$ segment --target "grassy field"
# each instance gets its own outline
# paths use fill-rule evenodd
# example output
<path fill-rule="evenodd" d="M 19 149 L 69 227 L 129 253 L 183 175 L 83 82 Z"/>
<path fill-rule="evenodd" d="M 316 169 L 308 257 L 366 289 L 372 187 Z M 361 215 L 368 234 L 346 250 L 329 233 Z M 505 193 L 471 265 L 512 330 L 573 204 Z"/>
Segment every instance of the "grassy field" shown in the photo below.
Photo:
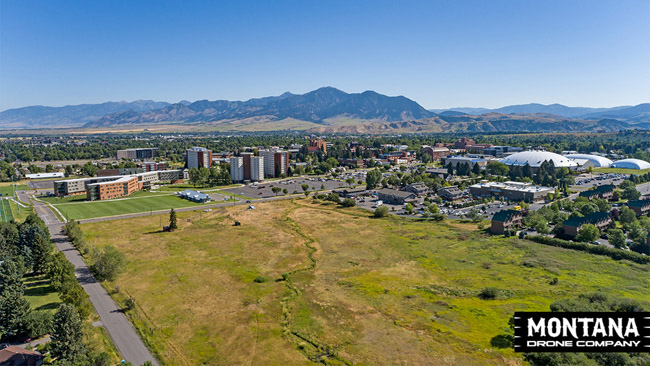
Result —
<path fill-rule="evenodd" d="M 127 313 L 155 353 L 170 365 L 305 365 L 323 361 L 328 364 L 383 365 L 522 365 L 521 357 L 509 350 L 490 347 L 491 338 L 501 333 L 515 310 L 543 311 L 555 300 L 597 291 L 644 300 L 650 299 L 650 267 L 509 238 L 487 236 L 471 224 L 422 222 L 398 217 L 372 219 L 367 212 L 356 208 L 344 209 L 306 199 L 259 203 L 253 211 L 240 206 L 218 209 L 210 213 L 188 212 L 179 214 L 179 231 L 161 233 L 157 216 L 81 225 L 90 246 L 114 245 L 130 259 L 125 272 L 113 283 L 104 284 L 111 290 L 117 283 L 121 290 L 113 295 L 122 305 L 129 295 L 136 300 L 136 309 Z M 477 294 L 488 285 L 502 290 L 496 300 L 481 300 Z"/>
<path fill-rule="evenodd" d="M 12 184 L 7 182 L 2 184 L 4 185 L 0 185 L 0 195 L 1 193 L 3 197 L 9 196 L 13 196 L 14 188 L 14 187 L 10 185 Z M 23 184 L 18 184 L 20 185 L 16 185 L 15 189 L 16 191 L 21 190 L 28 190 L 29 188 L 28 186 Z"/>
<path fill-rule="evenodd" d="M 606 173 L 621 174 L 625 174 L 642 175 L 648 173 L 650 173 L 650 169 L 640 170 L 633 169 L 617 168 L 596 168 L 592 170 L 595 172 L 593 173 Z"/>
<path fill-rule="evenodd" d="M 25 290 L 25 297 L 30 304 L 32 310 L 43 311 L 49 311 L 54 312 L 58 307 L 62 303 L 55 289 L 51 286 L 50 281 L 45 275 L 40 275 L 38 276 L 29 276 L 24 279 L 26 289 Z"/>
<path fill-rule="evenodd" d="M 81 219 L 125 214 L 161 210 L 168 210 L 172 208 L 190 207 L 202 205 L 175 196 L 170 194 L 157 194 L 140 197 L 133 197 L 103 201 L 88 201 L 53 204 L 63 215 L 69 219 Z"/>
<path fill-rule="evenodd" d="M 12 221 L 14 218 L 12 211 L 11 204 L 12 203 L 8 200 L 4 199 L 0 199 L 0 222 L 8 222 Z"/>

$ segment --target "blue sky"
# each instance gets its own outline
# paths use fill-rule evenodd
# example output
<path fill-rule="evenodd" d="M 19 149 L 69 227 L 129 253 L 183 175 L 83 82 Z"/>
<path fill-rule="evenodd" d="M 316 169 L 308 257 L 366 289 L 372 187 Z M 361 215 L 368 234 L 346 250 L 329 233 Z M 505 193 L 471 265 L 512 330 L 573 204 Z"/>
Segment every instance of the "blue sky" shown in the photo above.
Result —
<path fill-rule="evenodd" d="M 467 106 L 490 107 L 534 102 L 586 106 L 632 105 L 650 101 L 650 1 L 513 1 L 230 1 L 58 1 L 0 0 L 0 110 L 30 105 L 60 105 L 143 99 L 169 101 L 209 99 L 243 100 L 286 92 L 302 93 L 327 85 L 349 92 L 372 90 L 389 95 L 405 95 L 427 108 Z"/>

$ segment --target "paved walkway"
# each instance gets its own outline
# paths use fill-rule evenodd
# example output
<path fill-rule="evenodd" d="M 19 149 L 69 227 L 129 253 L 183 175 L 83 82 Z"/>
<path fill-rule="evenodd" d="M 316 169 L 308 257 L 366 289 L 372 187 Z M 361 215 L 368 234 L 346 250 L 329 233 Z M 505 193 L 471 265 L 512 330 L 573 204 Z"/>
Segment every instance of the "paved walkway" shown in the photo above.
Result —
<path fill-rule="evenodd" d="M 49 208 L 41 202 L 35 200 L 33 202 L 35 211 L 47 226 L 51 234 L 52 241 L 57 247 L 75 267 L 75 274 L 79 282 L 90 297 L 91 302 L 100 318 L 102 324 L 113 341 L 123 358 L 137 366 L 141 365 L 147 361 L 151 361 L 155 366 L 157 363 L 129 321 L 106 291 L 94 277 L 80 254 L 67 238 L 63 231 L 63 225 Z M 30 199 L 26 192 L 18 192 L 20 200 L 28 203 Z"/>

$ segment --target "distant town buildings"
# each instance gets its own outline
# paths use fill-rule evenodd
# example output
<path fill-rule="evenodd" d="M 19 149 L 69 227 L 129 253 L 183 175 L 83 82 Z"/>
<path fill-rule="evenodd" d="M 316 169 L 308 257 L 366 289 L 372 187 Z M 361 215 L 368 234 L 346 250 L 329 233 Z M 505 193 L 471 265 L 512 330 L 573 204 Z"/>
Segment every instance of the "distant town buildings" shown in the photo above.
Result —
<path fill-rule="evenodd" d="M 157 148 L 131 148 L 133 149 L 118 150 L 116 155 L 117 159 L 122 159 L 141 160 L 150 159 L 154 158 L 157 154 Z"/>
<path fill-rule="evenodd" d="M 138 163 L 136 164 L 138 168 L 142 168 L 145 172 L 153 171 L 166 170 L 167 168 L 167 163 L 165 162 L 141 162 L 143 163 Z"/>
<path fill-rule="evenodd" d="M 436 161 L 450 154 L 450 152 L 449 148 L 442 146 L 426 146 L 421 150 L 422 155 L 428 155 L 430 156 L 432 160 Z"/>
<path fill-rule="evenodd" d="M 310 143 L 308 149 L 309 152 L 314 152 L 319 150 L 323 152 L 325 155 L 327 152 L 327 145 L 325 141 L 321 139 L 310 139 Z"/>
<path fill-rule="evenodd" d="M 188 169 L 193 168 L 202 168 L 200 167 L 210 168 L 212 163 L 212 151 L 207 149 L 203 147 L 193 147 L 186 151 L 186 165 Z"/>
<path fill-rule="evenodd" d="M 493 146 L 492 144 L 477 144 L 474 140 L 464 137 L 454 143 L 454 148 L 457 149 L 465 150 L 469 152 L 482 153 L 484 149 L 489 148 Z"/>
<path fill-rule="evenodd" d="M 447 167 L 450 163 L 453 168 L 457 168 L 458 165 L 463 164 L 468 164 L 469 168 L 473 168 L 476 163 L 482 168 L 486 166 L 488 161 L 486 159 L 476 156 L 448 156 L 443 159 L 443 164 Z"/>

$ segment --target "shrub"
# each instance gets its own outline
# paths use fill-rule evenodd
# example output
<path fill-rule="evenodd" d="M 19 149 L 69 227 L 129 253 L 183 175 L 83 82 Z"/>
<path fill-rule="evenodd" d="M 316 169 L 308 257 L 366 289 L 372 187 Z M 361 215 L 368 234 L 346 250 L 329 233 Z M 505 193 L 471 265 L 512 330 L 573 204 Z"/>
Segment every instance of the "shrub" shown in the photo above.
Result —
<path fill-rule="evenodd" d="M 254 282 L 258 283 L 262 283 L 267 282 L 271 280 L 272 279 L 267 276 L 257 276 L 254 280 Z"/>
<path fill-rule="evenodd" d="M 109 245 L 105 247 L 103 251 L 95 255 L 94 256 L 94 263 L 91 268 L 95 274 L 98 280 L 102 281 L 106 280 L 113 281 L 123 269 L 126 264 L 126 257 L 115 248 Z"/>
<path fill-rule="evenodd" d="M 500 292 L 500 290 L 494 287 L 487 287 L 482 289 L 478 296 L 482 299 L 486 300 L 490 300 L 495 299 L 497 298 Z"/>
<path fill-rule="evenodd" d="M 387 207 L 385 206 L 381 206 L 377 208 L 376 208 L 373 215 L 374 217 L 379 218 L 387 216 L 389 213 L 389 211 Z"/>
<path fill-rule="evenodd" d="M 357 204 L 356 203 L 353 199 L 347 198 L 341 202 L 341 203 L 343 207 L 353 207 Z"/>
<path fill-rule="evenodd" d="M 625 259 L 634 262 L 642 264 L 650 263 L 650 257 L 646 256 L 630 251 L 611 248 L 605 246 L 574 242 L 564 240 L 560 239 L 542 236 L 528 236 L 527 239 L 538 243 L 542 244 L 587 252 L 592 254 L 609 256 L 611 258 L 617 260 Z"/>

